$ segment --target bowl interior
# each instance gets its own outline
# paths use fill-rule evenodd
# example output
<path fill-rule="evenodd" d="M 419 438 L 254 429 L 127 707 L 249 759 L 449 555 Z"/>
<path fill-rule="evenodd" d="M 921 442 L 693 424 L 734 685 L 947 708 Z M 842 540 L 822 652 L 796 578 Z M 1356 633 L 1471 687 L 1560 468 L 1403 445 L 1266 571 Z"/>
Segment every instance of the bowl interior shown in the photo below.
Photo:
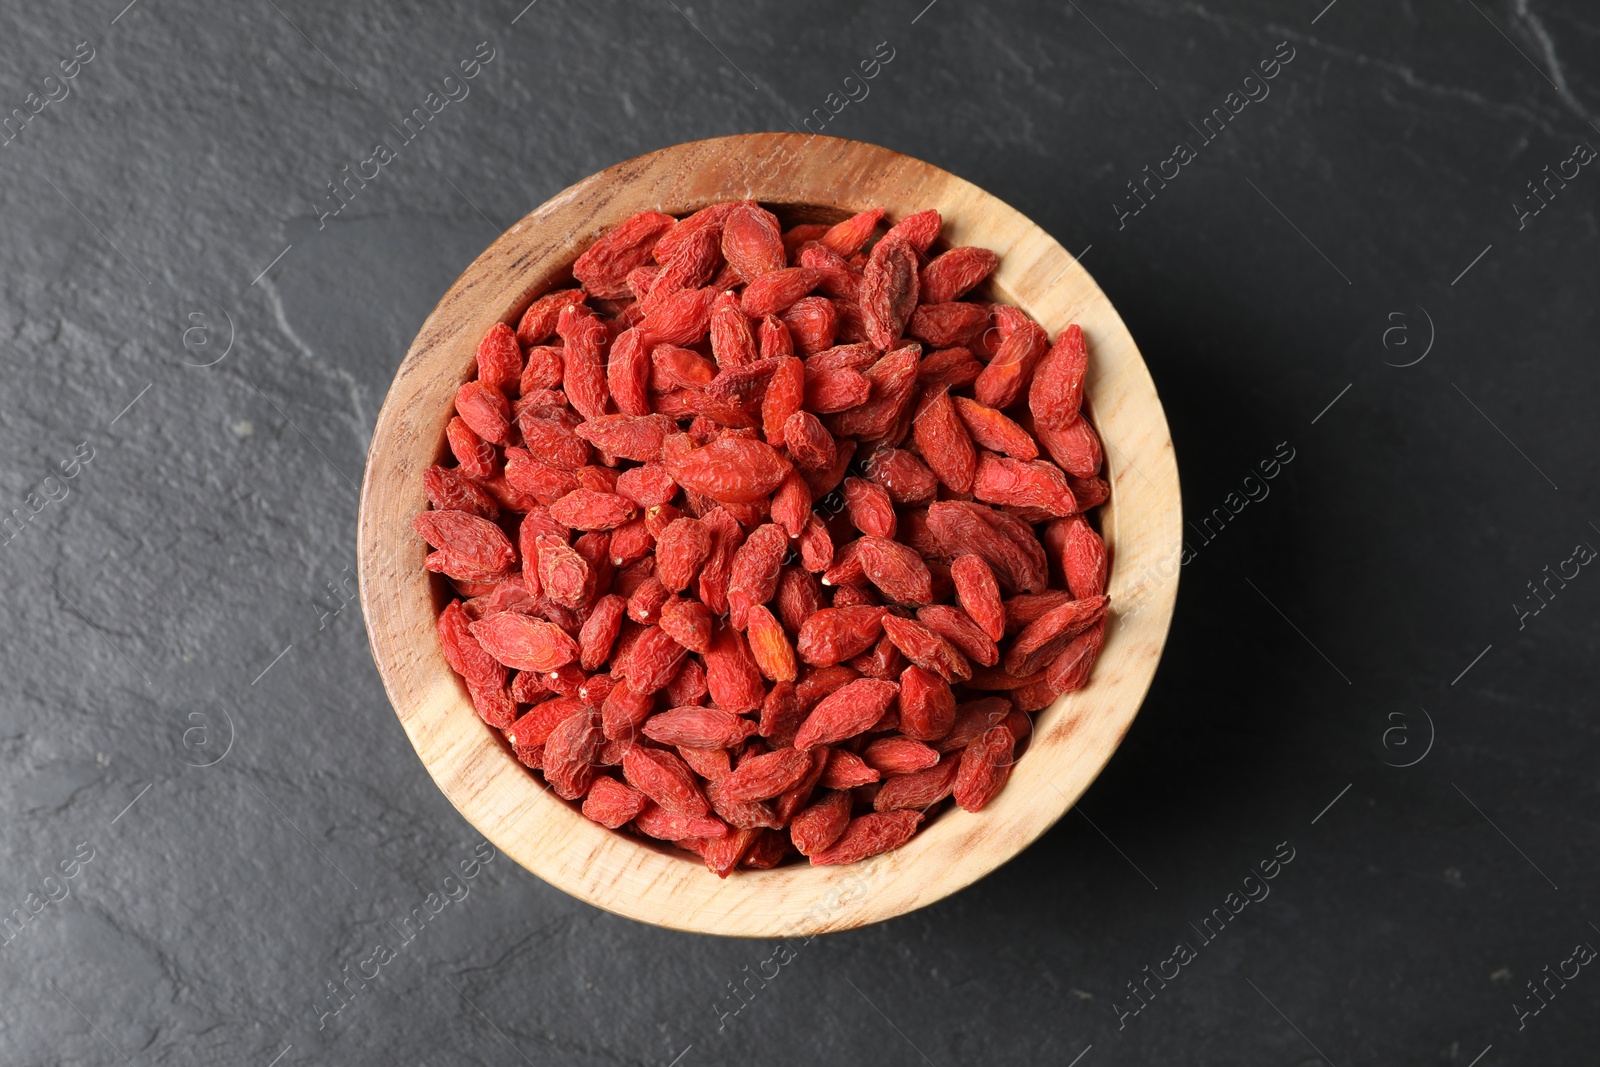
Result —
<path fill-rule="evenodd" d="M 725 138 L 664 149 L 592 176 L 535 210 L 473 262 L 428 319 L 397 374 L 375 430 L 363 491 L 359 549 L 363 604 L 376 661 L 402 724 L 437 783 L 474 826 L 517 862 L 568 892 L 620 914 L 674 928 L 746 936 L 808 935 L 885 919 L 942 898 L 1003 863 L 1059 818 L 1099 771 L 1134 717 L 1160 656 L 1175 595 L 1181 516 L 1171 443 L 1153 384 L 1121 320 L 1080 265 L 1043 231 L 1000 201 L 937 168 L 873 146 L 827 138 L 774 134 Z M 646 207 L 679 216 L 725 199 L 756 199 L 784 223 L 835 222 L 869 206 L 882 206 L 893 220 L 931 205 L 946 217 L 940 245 L 980 244 L 1000 254 L 1000 268 L 979 294 L 1023 307 L 1053 336 L 1072 321 L 1083 326 L 1092 354 L 1085 398 L 1106 445 L 1106 471 L 1113 493 L 1097 516 L 1111 556 L 1112 621 L 1091 683 L 1035 716 L 1035 732 L 1006 789 L 981 813 L 947 810 L 897 851 L 845 868 L 790 866 L 717 878 L 680 850 L 605 830 L 544 789 L 479 717 L 440 652 L 432 620 L 454 590 L 422 567 L 424 547 L 411 533 L 410 518 L 427 507 L 420 472 L 447 454 L 444 437 L 455 389 L 473 373 L 477 339 L 496 320 L 513 323 L 536 295 L 571 281 L 570 263 L 600 232 Z"/>

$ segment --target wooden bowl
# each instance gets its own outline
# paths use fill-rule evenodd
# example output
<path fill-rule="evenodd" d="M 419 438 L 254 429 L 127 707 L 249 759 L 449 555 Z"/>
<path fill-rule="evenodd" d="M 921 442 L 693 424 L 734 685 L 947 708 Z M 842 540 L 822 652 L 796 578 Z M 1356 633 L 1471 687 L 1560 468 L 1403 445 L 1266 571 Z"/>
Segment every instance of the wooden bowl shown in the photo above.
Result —
<path fill-rule="evenodd" d="M 1131 723 L 1151 682 L 1170 623 L 1181 544 L 1180 491 L 1168 428 L 1151 377 L 1120 317 L 1084 269 L 1049 235 L 1005 203 L 942 169 L 879 147 L 839 139 L 791 134 L 752 134 L 678 145 L 632 159 L 579 182 L 530 213 L 474 261 L 429 316 L 400 367 L 374 429 L 361 498 L 358 551 L 362 603 L 375 660 L 401 724 L 436 783 L 467 820 L 505 854 L 558 888 L 611 912 L 666 927 L 722 935 L 781 937 L 847 929 L 910 912 L 963 888 L 1017 854 L 1062 816 L 1103 767 Z M 1036 716 L 1035 733 L 1004 790 L 979 814 L 953 809 L 936 816 L 904 847 L 871 860 L 840 867 L 787 866 L 718 878 L 691 856 L 601 828 L 546 790 L 474 712 L 463 685 L 446 664 L 434 626 L 446 589 L 423 569 L 424 543 L 412 532 L 411 519 L 426 508 L 421 472 L 446 454 L 444 435 L 456 388 L 473 373 L 477 341 L 494 322 L 514 323 L 535 296 L 568 280 L 571 261 L 601 232 L 645 208 L 678 215 L 730 199 L 754 199 L 777 211 L 784 222 L 834 221 L 876 205 L 893 220 L 931 206 L 943 214 L 945 243 L 990 248 L 1001 256 L 992 295 L 1027 310 L 1051 335 L 1077 321 L 1090 343 L 1087 401 L 1105 442 L 1112 495 L 1098 516 L 1111 559 L 1112 622 L 1090 685 Z"/>

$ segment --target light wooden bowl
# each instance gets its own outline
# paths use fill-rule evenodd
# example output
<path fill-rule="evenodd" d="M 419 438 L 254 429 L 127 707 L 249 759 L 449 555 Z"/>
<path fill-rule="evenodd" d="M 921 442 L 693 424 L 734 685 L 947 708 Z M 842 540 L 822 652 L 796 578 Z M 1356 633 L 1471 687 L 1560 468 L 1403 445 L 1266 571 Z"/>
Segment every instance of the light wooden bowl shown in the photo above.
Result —
<path fill-rule="evenodd" d="M 1137 712 L 1161 655 L 1175 599 L 1181 535 L 1179 484 L 1168 428 L 1150 375 L 1120 317 L 1086 271 L 1050 236 L 1007 204 L 941 169 L 882 148 L 850 141 L 793 134 L 752 134 L 677 145 L 630 160 L 581 181 L 533 211 L 475 260 L 431 313 L 400 367 L 374 429 L 361 498 L 358 551 L 362 603 L 375 660 L 399 719 L 429 773 L 458 810 L 499 849 L 542 879 L 601 908 L 645 922 L 688 931 L 754 937 L 803 936 L 881 921 L 937 901 L 982 877 L 1018 853 L 1062 816 L 1104 766 Z M 479 719 L 443 656 L 434 630 L 445 587 L 423 569 L 424 547 L 410 520 L 427 507 L 420 474 L 445 454 L 444 433 L 457 387 L 473 373 L 476 343 L 492 323 L 515 321 L 535 296 L 569 278 L 569 264 L 599 233 L 642 209 L 679 215 L 729 199 L 754 199 L 778 211 L 784 222 L 833 221 L 874 205 L 884 208 L 892 220 L 931 206 L 943 213 L 943 242 L 987 247 L 1001 256 L 993 294 L 1028 311 L 1051 335 L 1077 321 L 1090 343 L 1087 400 L 1105 444 L 1112 495 L 1098 516 L 1111 556 L 1112 623 L 1090 685 L 1037 715 L 1034 735 L 1005 789 L 979 814 L 952 809 L 934 818 L 905 847 L 871 860 L 838 868 L 796 865 L 717 878 L 692 857 L 603 829 L 548 792 Z"/>

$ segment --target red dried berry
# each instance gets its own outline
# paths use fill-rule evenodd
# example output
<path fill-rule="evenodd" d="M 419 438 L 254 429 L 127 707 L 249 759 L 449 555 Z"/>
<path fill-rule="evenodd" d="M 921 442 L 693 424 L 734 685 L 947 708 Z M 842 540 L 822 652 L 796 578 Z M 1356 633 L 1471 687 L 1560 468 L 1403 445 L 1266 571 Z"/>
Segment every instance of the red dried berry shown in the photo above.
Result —
<path fill-rule="evenodd" d="M 665 233 L 678 224 L 671 216 L 653 211 L 645 211 L 637 214 L 601 235 L 572 265 L 573 275 L 591 295 L 607 299 L 618 299 L 630 295 L 626 280 L 630 272 L 648 261 L 655 246 Z"/>
<path fill-rule="evenodd" d="M 812 758 L 809 753 L 790 748 L 782 748 L 775 751 L 749 758 L 740 763 L 722 784 L 723 792 L 730 800 L 757 801 L 776 797 L 797 785 L 812 769 Z"/>
<path fill-rule="evenodd" d="M 503 323 L 495 323 L 487 332 L 480 342 L 476 354 L 479 380 L 485 385 L 503 394 L 520 388 L 523 358 L 516 336 L 510 327 Z"/>
<path fill-rule="evenodd" d="M 750 283 L 745 289 L 741 299 L 741 308 L 748 317 L 755 318 L 778 314 L 814 289 L 820 276 L 815 269 L 804 267 L 784 267 L 764 274 Z"/>
<path fill-rule="evenodd" d="M 579 651 L 577 643 L 561 628 L 547 621 L 512 612 L 505 612 L 470 624 L 471 632 L 487 652 L 500 662 L 515 669 L 550 672 L 575 659 Z"/>
<path fill-rule="evenodd" d="M 649 800 L 643 793 L 623 783 L 609 777 L 598 777 L 594 781 L 582 806 L 582 813 L 590 820 L 614 830 L 631 821 L 642 812 Z"/>
<path fill-rule="evenodd" d="M 501 576 L 511 568 L 516 559 L 516 552 L 500 527 L 480 516 L 462 511 L 426 511 L 412 521 L 418 535 L 435 547 L 449 552 L 456 558 L 483 573 Z"/>
<path fill-rule="evenodd" d="M 477 436 L 491 443 L 503 445 L 509 443 L 511 408 L 501 390 L 478 381 L 470 381 L 459 387 L 455 400 L 455 406 L 460 418 Z"/>
<path fill-rule="evenodd" d="M 675 460 L 668 460 L 668 467 L 679 484 L 721 502 L 747 503 L 765 497 L 775 489 L 791 468 L 788 462 L 769 445 L 761 441 L 739 437 L 722 437 Z"/>
<path fill-rule="evenodd" d="M 430 503 L 435 510 L 462 511 L 495 521 L 499 515 L 499 507 L 493 496 L 468 478 L 460 469 L 443 467 L 435 465 L 424 471 L 423 478 L 425 491 Z"/>
<path fill-rule="evenodd" d="M 961 297 L 991 274 L 999 264 L 998 256 L 990 250 L 971 246 L 963 246 L 951 249 L 935 258 L 922 268 L 920 275 L 921 301 L 931 304 L 952 301 Z"/>
<path fill-rule="evenodd" d="M 626 781 L 668 812 L 685 818 L 695 818 L 707 815 L 709 804 L 693 773 L 680 757 L 670 752 L 636 745 L 628 750 L 623 759 L 622 768 Z"/>
<path fill-rule="evenodd" d="M 1029 408 L 1037 425 L 1064 428 L 1076 419 L 1081 405 L 1088 358 L 1086 345 L 1080 326 L 1073 324 L 1063 331 L 1040 362 L 1029 390 Z"/>
<path fill-rule="evenodd" d="M 644 722 L 642 731 L 645 736 L 664 745 L 704 748 L 728 748 L 739 744 L 756 732 L 756 724 L 729 712 L 712 708 L 685 706 L 653 715 Z"/>
<path fill-rule="evenodd" d="M 786 257 L 777 220 L 770 213 L 754 204 L 738 204 L 729 214 L 721 227 L 721 250 L 730 267 L 741 280 L 750 282 L 768 273 L 785 268 Z"/>
<path fill-rule="evenodd" d="M 794 650 L 782 626 L 768 608 L 763 605 L 755 605 L 748 609 L 746 620 L 747 627 L 746 634 L 752 656 L 758 668 L 765 677 L 776 682 L 791 682 L 795 680 L 797 672 Z"/>
<path fill-rule="evenodd" d="M 923 817 L 920 811 L 897 810 L 853 817 L 841 837 L 831 846 L 810 856 L 811 864 L 817 866 L 852 863 L 900 847 L 914 834 Z"/>
<path fill-rule="evenodd" d="M 953 791 L 957 804 L 966 810 L 975 812 L 987 805 L 1008 779 L 1014 762 L 1013 753 L 1016 741 L 1010 730 L 1002 725 L 989 730 L 967 747 L 961 757 L 960 767 L 953 786 Z"/>
<path fill-rule="evenodd" d="M 766 689 L 743 634 L 725 623 L 717 627 L 709 649 L 704 655 L 707 685 L 712 699 L 719 708 L 738 714 L 755 710 L 761 706 Z"/>
<path fill-rule="evenodd" d="M 795 742 L 796 748 L 807 749 L 822 745 L 830 745 L 857 735 L 872 726 L 896 698 L 899 691 L 898 683 L 876 679 L 862 678 L 848 683 L 826 697 L 813 708 L 798 733 Z"/>
<path fill-rule="evenodd" d="M 972 440 L 982 448 L 1001 453 L 1019 460 L 1032 460 L 1038 457 L 1038 445 L 1022 427 L 999 411 L 964 397 L 954 397 L 954 405 Z"/>
<path fill-rule="evenodd" d="M 963 609 L 992 641 L 998 641 L 1005 635 L 1006 617 L 998 584 L 990 567 L 979 556 L 964 552 L 953 560 L 950 567 L 956 595 Z"/>

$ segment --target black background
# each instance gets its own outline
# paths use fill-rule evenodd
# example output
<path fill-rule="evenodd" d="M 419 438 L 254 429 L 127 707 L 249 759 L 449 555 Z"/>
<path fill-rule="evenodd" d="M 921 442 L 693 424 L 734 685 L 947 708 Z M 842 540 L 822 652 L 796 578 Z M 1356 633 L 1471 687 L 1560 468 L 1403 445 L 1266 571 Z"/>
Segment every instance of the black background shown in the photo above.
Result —
<path fill-rule="evenodd" d="M 0 718 L 0 914 L 22 908 L 82 843 L 94 857 L 0 949 L 0 1062 L 20 1064 L 794 1064 L 1498 1064 L 1579 1062 L 1600 1038 L 1600 973 L 1584 968 L 1538 1012 L 1525 984 L 1599 939 L 1595 692 L 1599 579 L 1586 570 L 1537 602 L 1528 589 L 1600 537 L 1595 489 L 1597 164 L 1534 205 L 1527 184 L 1599 140 L 1596 13 L 1570 0 L 1177 2 L 775 4 L 351 3 L 76 0 L 0 11 L 0 109 L 9 115 L 86 40 L 94 56 L 0 153 L 0 502 L 25 520 L 0 548 L 7 638 Z M 894 57 L 821 131 L 885 145 L 943 166 L 1014 204 L 1082 257 L 1127 320 L 1167 405 L 1190 522 L 1198 524 L 1285 442 L 1295 459 L 1207 543 L 1194 525 L 1169 647 L 1141 716 L 1078 810 L 1009 865 L 952 899 L 897 921 L 809 942 L 734 1016 L 730 989 L 778 946 L 666 932 L 600 913 L 497 858 L 340 1013 L 318 1020 L 328 988 L 480 842 L 429 781 L 386 703 L 352 595 L 357 489 L 374 416 L 406 345 L 449 282 L 506 226 L 575 180 L 636 153 L 709 135 L 800 126 L 885 41 Z M 326 183 L 359 160 L 483 41 L 495 51 L 477 79 L 337 217 L 317 222 Z M 1284 42 L 1294 58 L 1139 214 L 1118 220 L 1128 189 Z M 1283 843 L 1295 859 L 1136 1016 L 1127 990 Z M 76 449 L 93 451 L 71 479 L 44 480 Z"/>

